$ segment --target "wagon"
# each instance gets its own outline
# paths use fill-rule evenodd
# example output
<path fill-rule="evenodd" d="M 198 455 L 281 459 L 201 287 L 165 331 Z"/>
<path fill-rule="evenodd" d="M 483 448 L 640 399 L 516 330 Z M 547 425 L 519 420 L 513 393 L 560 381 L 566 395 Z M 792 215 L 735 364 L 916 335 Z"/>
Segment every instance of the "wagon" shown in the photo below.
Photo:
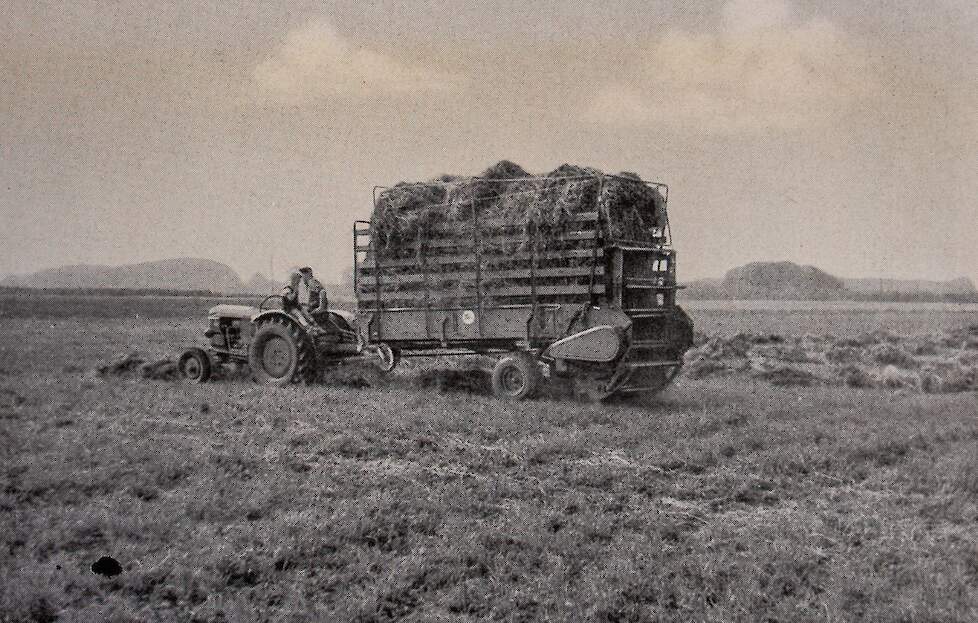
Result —
<path fill-rule="evenodd" d="M 492 186 L 512 186 L 513 179 L 480 179 L 485 195 L 474 194 L 462 208 L 471 212 L 458 219 L 459 203 L 454 203 L 455 218 L 421 227 L 399 240 L 380 235 L 378 222 L 356 221 L 353 230 L 357 324 L 365 343 L 393 354 L 392 365 L 401 357 L 464 355 L 491 355 L 499 358 L 492 372 L 493 392 L 504 398 L 522 399 L 535 395 L 546 377 L 567 379 L 583 394 L 599 401 L 615 395 L 662 391 L 680 370 L 684 352 L 693 345 L 693 327 L 690 318 L 677 303 L 676 261 L 666 207 L 669 189 L 663 184 L 604 174 L 568 177 L 566 184 L 644 184 L 662 196 L 661 208 L 642 231 L 623 229 L 601 202 L 602 192 L 587 193 L 594 202 L 565 215 L 558 229 L 530 210 L 519 220 L 489 215 L 479 203 L 500 201 Z M 375 205 L 384 198 L 385 187 L 375 188 Z"/>

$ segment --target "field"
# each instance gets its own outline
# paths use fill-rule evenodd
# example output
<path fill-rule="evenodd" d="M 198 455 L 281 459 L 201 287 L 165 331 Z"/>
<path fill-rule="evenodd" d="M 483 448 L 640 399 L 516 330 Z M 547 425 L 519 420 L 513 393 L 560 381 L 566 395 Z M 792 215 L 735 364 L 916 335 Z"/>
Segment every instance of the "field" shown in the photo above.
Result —
<path fill-rule="evenodd" d="M 150 358 L 172 355 L 201 332 L 206 299 L 94 297 L 7 297 L 0 300 L 0 621 L 110 620 L 262 621 L 658 621 L 978 621 L 978 392 L 931 394 L 838 386 L 776 387 L 741 374 L 694 380 L 685 376 L 656 400 L 637 404 L 591 405 L 555 398 L 510 405 L 481 394 L 480 386 L 439 388 L 429 380 L 446 362 L 404 368 L 387 384 L 364 371 L 369 387 L 332 384 L 269 390 L 238 378 L 201 386 L 97 375 L 92 370 L 117 354 L 136 350 Z M 699 332 L 728 336 L 738 332 L 854 335 L 883 328 L 913 336 L 978 324 L 978 308 L 806 306 L 734 309 L 692 305 Z M 111 579 L 92 573 L 90 565 L 104 554 L 118 559 L 124 571 Z"/>

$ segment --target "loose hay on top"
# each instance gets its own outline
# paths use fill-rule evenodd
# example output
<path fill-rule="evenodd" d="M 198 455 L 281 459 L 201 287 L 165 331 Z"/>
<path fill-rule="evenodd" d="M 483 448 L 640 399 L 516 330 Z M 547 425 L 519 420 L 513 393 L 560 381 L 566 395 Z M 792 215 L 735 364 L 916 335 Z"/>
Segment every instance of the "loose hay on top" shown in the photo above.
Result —
<path fill-rule="evenodd" d="M 523 238 L 518 244 L 527 245 L 531 239 L 537 247 L 544 247 L 574 225 L 574 215 L 596 210 L 600 213 L 604 235 L 617 240 L 651 242 L 660 239 L 665 225 L 665 199 L 657 187 L 648 185 L 636 174 L 626 172 L 613 177 L 596 169 L 564 164 L 546 175 L 532 176 L 520 166 L 504 160 L 475 177 L 444 176 L 427 182 L 403 183 L 383 190 L 377 198 L 372 217 L 375 243 L 382 249 L 410 247 L 446 231 L 457 232 L 471 228 L 476 219 L 495 228 L 511 228 L 513 233 L 523 233 Z"/>

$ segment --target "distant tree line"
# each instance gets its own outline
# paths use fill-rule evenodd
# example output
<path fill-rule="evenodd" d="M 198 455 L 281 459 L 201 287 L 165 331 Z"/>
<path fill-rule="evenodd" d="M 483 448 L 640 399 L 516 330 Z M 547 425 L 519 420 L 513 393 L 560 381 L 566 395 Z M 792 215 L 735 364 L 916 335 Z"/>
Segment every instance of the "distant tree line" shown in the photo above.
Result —
<path fill-rule="evenodd" d="M 220 298 L 255 298 L 259 294 L 239 293 L 229 293 L 215 292 L 211 290 L 147 288 L 38 288 L 14 286 L 0 286 L 0 292 L 7 294 L 18 294 L 33 295 L 42 294 L 88 296 L 174 296 Z"/>
<path fill-rule="evenodd" d="M 845 296 L 845 300 L 867 301 L 874 302 L 924 302 L 947 303 L 978 303 L 978 292 L 943 293 L 929 292 L 909 292 L 895 291 L 867 292 L 863 293 L 851 291 Z"/>
<path fill-rule="evenodd" d="M 830 301 L 889 302 L 924 303 L 978 303 L 978 292 L 943 293 L 929 292 L 882 291 L 876 292 L 859 292 L 851 290 L 815 293 L 808 296 L 799 296 L 797 300 Z M 692 300 L 766 300 L 774 297 L 756 296 L 735 296 L 719 287 L 697 285 L 688 291 L 682 293 L 680 297 Z"/>

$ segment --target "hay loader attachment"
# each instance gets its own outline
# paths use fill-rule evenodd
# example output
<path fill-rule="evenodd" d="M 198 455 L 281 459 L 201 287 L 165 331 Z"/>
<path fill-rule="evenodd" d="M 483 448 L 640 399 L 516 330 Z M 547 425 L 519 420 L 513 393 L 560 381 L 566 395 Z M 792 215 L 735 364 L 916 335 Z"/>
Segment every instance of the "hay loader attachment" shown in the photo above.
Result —
<path fill-rule="evenodd" d="M 692 322 L 676 302 L 675 252 L 671 247 L 666 205 L 667 187 L 635 178 L 590 174 L 533 178 L 469 178 L 463 200 L 457 199 L 458 188 L 431 194 L 431 185 L 417 185 L 424 193 L 447 198 L 443 204 L 432 206 L 443 218 L 392 227 L 378 216 L 400 215 L 382 202 L 392 201 L 391 191 L 414 192 L 410 185 L 375 189 L 374 221 L 356 221 L 353 229 L 358 320 L 366 344 L 385 347 L 397 356 L 433 356 L 463 354 L 503 354 L 493 373 L 493 388 L 500 397 L 523 399 L 535 393 L 544 376 L 570 379 L 579 392 L 598 401 L 617 395 L 662 391 L 680 370 L 683 354 L 692 344 Z M 623 195 L 652 198 L 643 214 L 633 205 L 630 213 L 611 203 Z M 522 207 L 546 204 L 550 212 Z M 521 218 L 513 218 L 512 206 L 519 206 Z M 613 185 L 618 195 L 603 192 Z"/>

